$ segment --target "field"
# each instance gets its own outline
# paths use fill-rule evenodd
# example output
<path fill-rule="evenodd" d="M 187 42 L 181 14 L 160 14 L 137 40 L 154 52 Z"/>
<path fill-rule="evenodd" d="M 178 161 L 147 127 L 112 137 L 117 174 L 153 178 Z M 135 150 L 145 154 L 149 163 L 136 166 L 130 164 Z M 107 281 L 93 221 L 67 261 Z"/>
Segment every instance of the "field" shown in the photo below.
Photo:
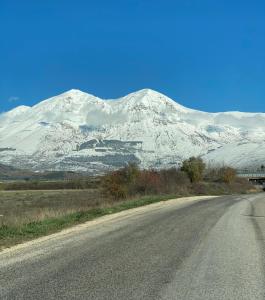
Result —
<path fill-rule="evenodd" d="M 0 191 L 0 212 L 1 216 L 0 219 L 1 225 L 13 226 L 17 226 L 21 224 L 35 221 L 39 221 L 49 217 L 55 217 L 67 214 L 73 212 L 87 210 L 91 208 L 99 206 L 107 201 L 103 199 L 97 189 L 87 189 L 85 190 L 35 190 L 13 191 Z"/>
<path fill-rule="evenodd" d="M 247 193 L 253 191 L 253 186 L 246 181 L 235 177 L 231 183 L 227 183 L 220 181 L 206 180 L 199 182 L 191 182 L 185 173 L 173 170 L 157 172 L 153 171 L 142 171 L 129 167 L 128 171 L 126 167 L 123 171 L 115 172 L 107 176 L 102 180 L 98 178 L 78 178 L 70 180 L 48 181 L 13 181 L 0 183 L 0 249 L 28 240 L 55 232 L 74 225 L 108 214 L 160 201 L 179 197 L 197 195 L 217 195 Z M 132 177 L 136 174 L 137 180 Z"/>
<path fill-rule="evenodd" d="M 98 217 L 136 207 L 174 198 L 174 195 L 162 195 L 139 197 L 141 198 L 113 202 L 112 200 L 102 197 L 98 190 L 66 190 L 64 191 L 0 191 L 0 210 L 2 215 L 0 218 L 0 250 L 13 245 L 45 235 L 53 233 L 63 229 Z"/>

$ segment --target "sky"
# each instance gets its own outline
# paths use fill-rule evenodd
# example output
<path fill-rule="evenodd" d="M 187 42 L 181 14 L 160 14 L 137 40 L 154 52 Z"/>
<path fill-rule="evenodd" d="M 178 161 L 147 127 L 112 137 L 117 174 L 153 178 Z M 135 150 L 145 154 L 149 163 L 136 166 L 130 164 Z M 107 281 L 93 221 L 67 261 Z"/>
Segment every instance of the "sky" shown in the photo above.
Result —
<path fill-rule="evenodd" d="M 259 0 L 121 0 L 47 0 L 43 1 L 29 0 L 0 0 L 0 112 L 6 111 L 19 105 L 34 105 L 40 101 L 74 88 L 90 93 L 102 98 L 117 98 L 139 89 L 150 88 L 163 93 L 185 106 L 210 112 L 234 110 L 241 111 L 265 112 L 265 0 Z"/>

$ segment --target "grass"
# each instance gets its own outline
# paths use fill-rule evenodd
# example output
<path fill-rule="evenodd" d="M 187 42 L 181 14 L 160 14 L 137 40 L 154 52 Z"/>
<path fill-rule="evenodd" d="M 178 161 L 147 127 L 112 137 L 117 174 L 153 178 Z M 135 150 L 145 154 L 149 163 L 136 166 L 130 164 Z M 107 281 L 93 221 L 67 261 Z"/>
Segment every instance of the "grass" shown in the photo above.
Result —
<path fill-rule="evenodd" d="M 85 210 L 96 207 L 98 207 L 107 200 L 102 198 L 98 190 L 94 189 L 89 190 L 64 190 L 26 191 L 0 191 L 0 215 L 4 215 L 0 220 L 0 224 L 11 225 L 19 225 L 52 217 L 56 217 L 78 211 Z"/>
<path fill-rule="evenodd" d="M 176 191 L 166 195 L 161 195 L 138 197 L 121 201 L 115 201 L 103 196 L 99 189 L 51 190 L 30 190 L 8 191 L 0 191 L 0 249 L 19 243 L 56 232 L 68 227 L 79 224 L 86 221 L 92 220 L 98 217 L 149 204 L 178 197 L 197 195 L 216 195 L 242 193 L 249 192 L 252 186 L 240 181 L 236 181 L 233 185 L 228 185 L 223 183 L 205 182 L 179 187 Z"/>
<path fill-rule="evenodd" d="M 95 177 L 89 176 L 91 177 L 74 178 L 67 180 L 38 180 L 36 177 L 36 180 L 20 180 L 8 181 L 0 182 L 0 190 L 12 191 L 31 190 L 52 190 L 75 189 L 93 189 L 97 187 L 100 182 L 100 177 Z M 1 178 L 1 171 L 0 176 Z"/>
<path fill-rule="evenodd" d="M 69 227 L 75 225 L 106 215 L 116 213 L 121 211 L 146 205 L 154 203 L 161 201 L 165 201 L 176 197 L 176 195 L 167 195 L 163 196 L 162 195 L 158 196 L 148 196 L 136 199 L 129 200 L 110 206 L 93 208 L 86 210 L 71 213 L 57 217 L 51 218 L 47 218 L 39 221 L 35 221 L 24 224 L 14 225 L 2 225 L 0 228 L 0 249 L 11 246 L 18 243 L 53 233 Z"/>

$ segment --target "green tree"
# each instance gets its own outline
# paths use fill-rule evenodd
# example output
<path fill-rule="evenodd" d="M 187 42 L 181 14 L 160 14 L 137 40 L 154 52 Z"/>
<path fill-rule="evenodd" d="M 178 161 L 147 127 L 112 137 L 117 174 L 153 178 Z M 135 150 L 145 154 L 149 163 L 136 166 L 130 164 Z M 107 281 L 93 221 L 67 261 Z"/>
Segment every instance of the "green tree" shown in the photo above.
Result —
<path fill-rule="evenodd" d="M 191 182 L 198 182 L 202 180 L 203 178 L 203 174 L 206 166 L 202 159 L 198 157 L 191 157 L 190 159 L 184 160 L 181 169 L 182 171 L 186 172 Z"/>

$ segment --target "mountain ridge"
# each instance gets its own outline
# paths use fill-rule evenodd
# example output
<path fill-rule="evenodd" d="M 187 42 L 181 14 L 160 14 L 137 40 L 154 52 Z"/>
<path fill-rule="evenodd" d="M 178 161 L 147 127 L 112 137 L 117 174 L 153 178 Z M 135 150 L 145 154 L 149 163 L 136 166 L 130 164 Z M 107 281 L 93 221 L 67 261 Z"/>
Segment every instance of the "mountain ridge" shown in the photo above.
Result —
<path fill-rule="evenodd" d="M 150 89 L 142 89 L 117 99 L 102 99 L 76 89 L 72 89 L 61 94 L 42 101 L 32 107 L 22 106 L 0 115 L 0 162 L 24 168 L 30 168 L 34 170 L 63 170 L 101 172 L 120 167 L 130 161 L 134 161 L 146 168 L 152 168 L 169 167 L 179 165 L 183 159 L 193 155 L 202 157 L 208 162 L 218 164 L 223 163 L 239 168 L 243 168 L 261 165 L 265 156 L 265 113 L 257 113 L 227 112 L 211 113 L 186 108 L 165 95 Z M 244 157 L 247 152 L 251 157 Z"/>

